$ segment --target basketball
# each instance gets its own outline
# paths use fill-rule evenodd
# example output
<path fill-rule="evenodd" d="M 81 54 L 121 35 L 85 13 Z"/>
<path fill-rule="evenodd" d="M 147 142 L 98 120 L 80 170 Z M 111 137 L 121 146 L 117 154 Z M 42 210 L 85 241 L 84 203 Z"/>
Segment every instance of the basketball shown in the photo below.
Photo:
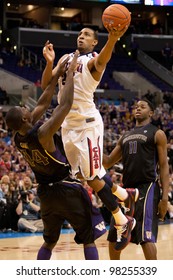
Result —
<path fill-rule="evenodd" d="M 102 21 L 105 28 L 106 28 L 106 30 L 108 25 L 116 29 L 118 27 L 119 27 L 118 29 L 120 30 L 127 26 L 127 28 L 130 24 L 131 20 L 131 14 L 129 10 L 124 6 L 120 4 L 113 4 L 109 6 L 103 11 L 102 17 Z"/>

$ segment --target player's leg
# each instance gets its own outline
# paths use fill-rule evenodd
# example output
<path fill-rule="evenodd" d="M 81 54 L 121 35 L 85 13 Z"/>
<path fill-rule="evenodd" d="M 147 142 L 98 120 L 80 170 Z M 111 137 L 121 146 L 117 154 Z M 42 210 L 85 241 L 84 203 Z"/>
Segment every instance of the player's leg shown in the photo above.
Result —
<path fill-rule="evenodd" d="M 139 198 L 135 206 L 135 211 L 134 216 L 136 220 L 136 226 L 133 231 L 132 234 L 132 239 L 131 241 L 136 244 L 140 244 L 141 246 L 146 260 L 156 260 L 157 258 L 157 250 L 156 246 L 158 231 L 158 203 L 160 199 L 160 187 L 157 182 L 153 182 L 146 184 L 142 184 L 138 187 L 139 191 Z"/>
<path fill-rule="evenodd" d="M 85 260 L 99 260 L 99 256 L 97 247 L 96 247 L 95 243 L 88 243 L 90 244 L 86 244 L 82 245 L 84 246 L 84 254 Z"/>
<path fill-rule="evenodd" d="M 103 143 L 103 139 L 102 135 L 103 133 L 102 126 L 98 125 L 98 126 L 85 130 L 81 135 L 82 143 L 78 144 L 78 147 L 80 144 L 80 169 L 83 176 L 87 181 L 90 187 L 95 191 L 96 191 L 99 197 L 108 209 L 112 214 L 115 220 L 115 226 L 118 232 L 117 238 L 116 249 L 120 250 L 126 247 L 130 240 L 131 236 L 131 231 L 135 225 L 135 219 L 131 217 L 124 215 L 118 205 L 115 195 L 113 195 L 110 184 L 102 179 L 106 173 L 102 165 Z M 124 189 L 117 186 L 116 191 L 118 196 L 123 200 L 127 199 L 129 193 Z"/>
<path fill-rule="evenodd" d="M 37 254 L 37 260 L 50 260 L 52 253 L 52 251 L 56 244 L 56 242 L 54 243 L 48 243 L 44 242 L 40 248 Z"/>
<path fill-rule="evenodd" d="M 128 243 L 130 239 L 131 235 L 131 231 L 135 225 L 135 219 L 130 217 L 126 217 L 119 208 L 117 203 L 116 198 L 112 193 L 110 186 L 103 180 L 99 179 L 105 175 L 105 171 L 102 165 L 103 143 L 103 125 L 99 125 L 80 131 L 72 131 L 62 130 L 63 136 L 63 141 L 66 155 L 72 168 L 73 172 L 77 170 L 81 173 L 83 177 L 98 195 L 109 211 L 111 212 L 115 219 L 118 232 L 119 232 L 118 239 L 117 249 L 124 248 Z M 119 188 L 121 193 L 121 198 L 123 198 L 123 192 L 124 194 L 124 199 L 126 199 L 128 195 L 125 189 Z"/>
<path fill-rule="evenodd" d="M 149 242 L 144 242 L 146 243 L 142 243 L 141 246 L 146 260 L 157 260 L 157 249 L 155 243 Z"/>
<path fill-rule="evenodd" d="M 84 256 L 86 260 L 99 260 L 98 251 L 94 241 L 105 233 L 106 229 L 103 218 L 100 213 L 96 207 L 94 212 L 91 200 L 87 192 L 78 180 L 73 179 L 69 178 L 62 182 L 66 191 L 66 202 L 68 205 L 68 209 L 65 213 L 66 218 L 70 223 L 74 229 L 76 233 L 75 240 L 77 244 L 83 244 L 84 248 Z"/>
<path fill-rule="evenodd" d="M 104 180 L 100 180 L 97 176 L 93 181 L 88 180 L 88 184 L 94 189 L 98 186 L 102 187 L 100 191 L 97 192 L 98 195 L 107 208 L 112 214 L 114 218 L 115 222 L 115 226 L 117 231 L 117 241 L 115 249 L 117 250 L 121 250 L 127 246 L 130 241 L 131 236 L 131 232 L 135 226 L 136 222 L 134 218 L 124 215 L 120 208 L 119 207 L 116 197 L 112 194 L 111 189 L 105 182 Z"/>
<path fill-rule="evenodd" d="M 118 200 L 121 205 L 124 209 L 124 213 L 128 215 L 129 216 L 133 216 L 134 214 L 135 206 L 135 202 L 138 200 L 139 196 L 139 190 L 136 188 L 128 188 L 124 189 L 120 186 L 119 185 L 115 185 L 111 180 L 110 176 L 107 173 L 103 178 L 105 182 L 109 185 L 112 191 L 112 193 L 120 200 Z"/>
<path fill-rule="evenodd" d="M 57 186 L 39 185 L 38 190 L 37 188 L 37 193 L 41 203 L 41 215 L 44 227 L 43 236 L 44 242 L 42 246 L 40 248 L 37 254 L 37 260 L 49 260 L 51 257 L 53 248 L 54 248 L 59 238 L 61 231 L 61 229 L 65 219 L 63 217 L 59 216 L 59 211 L 60 203 L 62 199 L 61 194 L 58 189 Z"/>
<path fill-rule="evenodd" d="M 109 256 L 110 260 L 120 260 L 121 251 L 116 251 L 115 248 L 116 242 L 109 242 Z"/>

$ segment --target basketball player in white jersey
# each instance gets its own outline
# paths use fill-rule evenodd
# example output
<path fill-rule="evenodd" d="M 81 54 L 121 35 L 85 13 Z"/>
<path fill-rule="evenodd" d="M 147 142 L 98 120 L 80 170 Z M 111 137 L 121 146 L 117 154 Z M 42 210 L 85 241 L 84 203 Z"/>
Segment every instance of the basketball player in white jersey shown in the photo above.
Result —
<path fill-rule="evenodd" d="M 125 202 L 127 208 L 134 208 L 134 203 L 138 197 L 138 190 L 125 190 L 118 186 L 114 186 L 110 179 L 107 179 L 105 170 L 102 165 L 103 149 L 103 136 L 104 128 L 102 118 L 94 103 L 94 93 L 101 79 L 107 64 L 111 58 L 112 52 L 117 41 L 125 32 L 127 27 L 120 31 L 107 28 L 109 32 L 107 41 L 105 45 L 102 49 L 99 54 L 92 51 L 98 42 L 98 36 L 96 32 L 89 28 L 84 28 L 79 32 L 77 40 L 77 47 L 80 53 L 77 64 L 76 70 L 74 74 L 74 100 L 70 111 L 62 124 L 62 138 L 67 158 L 72 168 L 73 176 L 81 175 L 88 183 L 93 190 L 96 191 L 101 200 L 112 214 L 115 220 L 115 226 L 118 232 L 118 236 L 115 250 L 121 250 L 126 247 L 130 240 L 131 236 L 131 232 L 135 225 L 135 219 L 124 215 L 118 205 L 116 197 Z M 48 41 L 43 49 L 43 54 L 47 62 L 46 66 L 43 73 L 41 82 L 43 90 L 45 88 L 55 73 L 57 66 L 53 69 L 53 65 L 55 57 L 55 53 L 53 49 L 53 45 Z M 65 75 L 59 82 L 59 96 L 65 82 Z M 59 61 L 57 65 L 67 56 L 67 53 Z M 73 57 L 73 52 L 69 55 Z"/>

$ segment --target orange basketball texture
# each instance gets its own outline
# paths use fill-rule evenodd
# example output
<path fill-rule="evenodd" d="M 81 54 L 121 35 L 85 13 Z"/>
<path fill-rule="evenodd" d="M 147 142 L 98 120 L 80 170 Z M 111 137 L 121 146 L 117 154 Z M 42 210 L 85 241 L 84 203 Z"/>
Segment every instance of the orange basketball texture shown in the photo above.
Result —
<path fill-rule="evenodd" d="M 129 26 L 131 21 L 131 14 L 129 10 L 124 6 L 120 4 L 113 4 L 109 6 L 103 11 L 102 17 L 102 21 L 105 28 L 108 28 L 105 26 L 111 25 L 111 27 L 117 28 L 117 26 L 119 26 L 119 30 L 123 29 L 125 26 Z"/>

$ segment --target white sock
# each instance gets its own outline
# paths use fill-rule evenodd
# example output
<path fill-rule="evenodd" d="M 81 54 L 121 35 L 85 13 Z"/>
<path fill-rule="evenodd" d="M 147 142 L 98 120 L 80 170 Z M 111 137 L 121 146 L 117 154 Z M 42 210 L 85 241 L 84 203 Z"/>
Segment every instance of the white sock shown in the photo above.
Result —
<path fill-rule="evenodd" d="M 173 212 L 171 210 L 169 213 L 170 218 L 173 218 Z"/>
<path fill-rule="evenodd" d="M 112 214 L 115 220 L 115 224 L 118 225 L 122 225 L 126 224 L 128 220 L 127 219 L 125 215 L 124 215 L 120 209 L 119 208 L 118 212 L 117 212 L 113 214 Z"/>
<path fill-rule="evenodd" d="M 122 201 L 126 200 L 127 196 L 128 198 L 128 194 L 126 190 L 126 189 L 123 188 L 117 185 L 117 190 L 112 193 L 116 196 Z"/>

